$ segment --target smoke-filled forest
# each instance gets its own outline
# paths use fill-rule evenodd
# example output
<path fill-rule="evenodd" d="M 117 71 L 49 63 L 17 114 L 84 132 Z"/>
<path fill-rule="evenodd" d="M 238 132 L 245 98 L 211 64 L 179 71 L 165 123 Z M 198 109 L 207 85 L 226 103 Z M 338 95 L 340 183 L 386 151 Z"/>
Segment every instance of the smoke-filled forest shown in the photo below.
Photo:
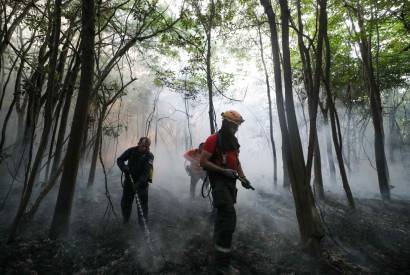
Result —
<path fill-rule="evenodd" d="M 40 0 L 0 0 L 0 274 L 410 274 L 410 2 L 402 0 Z"/>

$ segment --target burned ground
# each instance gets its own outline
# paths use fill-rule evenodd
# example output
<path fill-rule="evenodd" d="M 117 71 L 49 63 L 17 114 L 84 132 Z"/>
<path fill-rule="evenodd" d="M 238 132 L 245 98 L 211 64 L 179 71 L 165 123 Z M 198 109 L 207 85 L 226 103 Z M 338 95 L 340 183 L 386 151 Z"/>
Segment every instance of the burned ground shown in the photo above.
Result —
<path fill-rule="evenodd" d="M 211 274 L 212 246 L 211 206 L 206 199 L 198 198 L 193 202 L 188 199 L 188 193 L 181 197 L 161 186 L 154 186 L 150 191 L 150 229 L 153 242 L 152 251 L 146 241 L 143 230 L 137 226 L 135 206 L 130 224 L 123 225 L 119 211 L 120 191 L 119 182 L 112 185 L 111 195 L 118 217 L 111 211 L 107 211 L 107 201 L 103 190 L 95 191 L 93 195 L 78 195 L 74 209 L 70 236 L 65 240 L 54 241 L 47 238 L 47 230 L 53 209 L 45 204 L 39 211 L 33 221 L 24 224 L 19 238 L 13 244 L 5 244 L 8 227 L 14 210 L 11 198 L 1 213 L 1 221 L 0 274 L 115 274 Z M 237 207 L 238 224 L 234 237 L 233 264 L 241 270 L 241 274 L 355 274 L 359 273 L 408 274 L 410 270 L 410 233 L 410 202 L 394 200 L 386 204 L 376 199 L 356 199 L 357 211 L 351 211 L 346 205 L 343 197 L 328 193 L 326 202 L 319 203 L 321 216 L 324 221 L 327 235 L 323 240 L 323 249 L 321 257 L 313 258 L 302 252 L 291 195 L 283 192 L 272 193 L 257 191 L 248 196 L 239 196 Z M 84 194 L 85 190 L 77 190 L 77 194 Z"/>

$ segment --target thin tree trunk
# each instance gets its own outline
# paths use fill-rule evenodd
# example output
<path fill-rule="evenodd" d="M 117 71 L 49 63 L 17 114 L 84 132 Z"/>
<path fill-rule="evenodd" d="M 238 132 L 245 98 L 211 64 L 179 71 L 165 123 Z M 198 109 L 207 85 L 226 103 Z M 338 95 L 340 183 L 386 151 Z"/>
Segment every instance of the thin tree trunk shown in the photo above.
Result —
<path fill-rule="evenodd" d="M 258 32 L 259 43 L 260 53 L 265 75 L 265 79 L 267 92 L 268 103 L 269 113 L 269 119 L 270 131 L 269 131 L 272 150 L 273 172 L 273 186 L 276 187 L 277 185 L 277 161 L 276 148 L 273 133 L 273 124 L 272 105 L 271 96 L 270 85 L 269 76 L 265 60 L 263 47 L 262 36 L 260 28 L 260 22 L 257 22 L 258 24 L 257 28 Z M 257 16 L 255 16 L 255 17 L 257 21 Z"/>
<path fill-rule="evenodd" d="M 290 184 L 289 173 L 288 166 L 288 162 L 286 158 L 286 155 L 284 147 L 287 146 L 283 143 L 285 142 L 282 142 L 282 154 L 283 172 L 283 188 L 288 190 L 291 188 Z"/>
<path fill-rule="evenodd" d="M 330 79 L 331 57 L 331 50 L 328 36 L 326 29 L 325 36 L 326 62 L 324 77 L 325 91 L 326 89 L 328 108 L 329 110 L 333 141 L 336 155 L 338 161 L 340 174 L 342 179 L 342 183 L 348 200 L 349 206 L 353 209 L 355 209 L 355 205 L 354 200 L 348 181 L 343 159 L 342 138 L 340 128 L 338 121 L 337 112 L 333 100 L 330 88 Z M 326 22 L 327 20 L 327 14 L 326 16 Z"/>
<path fill-rule="evenodd" d="M 185 94 L 184 99 L 185 110 L 187 122 L 187 128 L 189 136 L 189 142 L 187 145 L 187 150 L 191 148 L 192 148 L 193 144 L 192 138 L 192 134 L 190 122 L 189 107 L 189 102 L 187 97 Z M 157 140 L 157 129 L 155 135 L 155 140 Z M 158 121 L 157 122 L 158 124 Z"/>
<path fill-rule="evenodd" d="M 329 106 L 327 106 L 322 112 L 323 117 L 324 121 L 324 125 L 326 142 L 326 147 L 327 157 L 329 169 L 330 179 L 333 184 L 337 183 L 336 182 L 336 172 L 333 155 L 332 150 L 332 142 L 330 134 L 331 133 L 331 129 L 329 126 L 329 117 L 328 119 Z"/>
<path fill-rule="evenodd" d="M 347 148 L 347 163 L 349 163 L 348 170 L 349 168 L 349 172 L 351 172 L 351 153 L 352 147 L 351 149 L 352 137 L 351 129 L 352 111 L 352 107 L 351 92 L 350 83 L 348 86 L 348 92 L 347 90 L 348 98 L 347 117 L 347 142 L 346 140 Z"/>
<path fill-rule="evenodd" d="M 321 156 L 319 146 L 319 141 L 317 135 L 316 136 L 315 144 L 314 159 L 314 187 L 318 198 L 323 200 L 325 197 L 323 183 L 322 171 L 321 166 Z"/>
<path fill-rule="evenodd" d="M 53 164 L 51 171 L 51 176 L 57 171 L 57 167 L 59 167 L 61 158 L 66 129 L 67 127 L 68 119 L 74 87 L 80 68 L 80 58 L 77 57 L 73 69 L 66 76 L 66 80 L 63 87 L 64 92 L 66 97 L 64 103 L 62 111 L 62 116 L 60 120 L 60 124 L 59 129 L 54 155 L 54 159 Z"/>
<path fill-rule="evenodd" d="M 390 186 L 389 171 L 385 152 L 382 105 L 381 102 L 380 90 L 375 77 L 372 57 L 371 45 L 369 41 L 364 24 L 364 19 L 363 10 L 359 3 L 358 3 L 356 8 L 352 9 L 356 13 L 359 30 L 359 35 L 360 41 L 359 45 L 365 73 L 367 78 L 368 93 L 370 100 L 370 106 L 374 130 L 374 144 L 376 163 L 380 192 L 383 200 L 390 200 Z"/>
<path fill-rule="evenodd" d="M 361 15 L 358 15 L 361 38 L 361 50 L 363 62 L 367 77 L 369 90 L 370 104 L 375 135 L 374 146 L 375 148 L 376 164 L 380 190 L 383 200 L 390 200 L 389 171 L 385 152 L 384 139 L 383 120 L 381 100 L 379 87 L 376 82 L 372 62 L 372 53 L 365 33 L 363 19 Z"/>
<path fill-rule="evenodd" d="M 14 92 L 16 99 L 17 126 L 17 133 L 15 143 L 18 147 L 21 143 L 23 138 L 24 116 L 24 112 L 26 108 L 28 98 L 27 93 L 24 94 L 24 98 L 22 103 L 20 102 L 22 93 L 22 87 L 21 82 L 25 61 L 26 56 L 31 47 L 34 42 L 35 32 L 34 32 L 30 40 L 28 47 L 24 51 L 21 57 L 20 65 L 16 75 Z"/>
<path fill-rule="evenodd" d="M 11 65 L 11 67 L 7 75 L 6 81 L 3 83 L 1 84 L 4 86 L 0 86 L 1 90 L 2 88 L 2 93 L 0 97 L 0 110 L 2 109 L 3 103 L 4 98 L 6 93 L 8 84 L 11 78 L 13 71 L 14 73 L 14 69 L 16 66 L 17 62 L 19 59 L 18 55 L 14 60 Z"/>
<path fill-rule="evenodd" d="M 50 179 L 45 183 L 40 193 L 36 199 L 33 204 L 24 215 L 23 219 L 31 219 L 35 214 L 39 207 L 41 202 L 52 189 L 55 186 L 62 171 L 63 166 L 61 164 L 60 167 L 57 169 L 55 173 L 51 175 Z"/>
<path fill-rule="evenodd" d="M 98 122 L 96 135 L 95 137 L 95 141 L 93 149 L 93 153 L 91 161 L 91 165 L 89 173 L 88 182 L 88 187 L 90 187 L 94 184 L 95 176 L 96 166 L 98 158 L 98 154 L 100 149 L 102 138 L 102 132 L 103 124 L 106 114 L 106 106 L 105 104 L 102 108 Z"/>
<path fill-rule="evenodd" d="M 215 1 L 211 0 L 211 9 L 209 19 L 209 24 L 207 27 L 207 35 L 206 33 L 207 40 L 207 44 L 206 65 L 206 70 L 207 84 L 208 90 L 209 108 L 208 115 L 209 113 L 210 128 L 211 134 L 215 133 L 216 129 L 215 130 L 214 112 L 215 114 L 213 103 L 213 88 L 212 86 L 213 84 L 211 68 L 211 36 L 213 25 L 213 20 L 215 13 L 215 7 L 214 2 Z"/>
<path fill-rule="evenodd" d="M 309 142 L 307 162 L 306 167 L 309 178 L 311 176 L 312 158 L 314 158 L 314 186 L 320 199 L 324 199 L 323 179 L 322 175 L 321 160 L 320 147 L 318 143 L 317 127 L 316 123 L 317 115 L 317 111 L 319 100 L 320 78 L 322 62 L 322 58 L 323 38 L 326 27 L 325 15 L 327 2 L 325 1 L 320 2 L 319 23 L 319 29 L 317 46 L 315 54 L 316 59 L 315 72 L 313 76 L 310 58 L 309 51 L 305 45 L 303 38 L 304 31 L 303 28 L 300 0 L 297 1 L 298 33 L 298 43 L 303 69 L 304 85 L 308 95 L 308 104 L 310 124 L 309 133 Z"/>

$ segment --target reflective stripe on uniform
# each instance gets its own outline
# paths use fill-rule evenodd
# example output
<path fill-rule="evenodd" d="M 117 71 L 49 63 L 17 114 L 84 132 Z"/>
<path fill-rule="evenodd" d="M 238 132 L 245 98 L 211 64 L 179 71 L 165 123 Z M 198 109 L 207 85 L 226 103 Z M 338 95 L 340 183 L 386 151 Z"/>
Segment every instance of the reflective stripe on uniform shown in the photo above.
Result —
<path fill-rule="evenodd" d="M 231 248 L 225 248 L 216 244 L 215 243 L 215 248 L 216 250 L 224 253 L 227 253 L 231 252 Z"/>

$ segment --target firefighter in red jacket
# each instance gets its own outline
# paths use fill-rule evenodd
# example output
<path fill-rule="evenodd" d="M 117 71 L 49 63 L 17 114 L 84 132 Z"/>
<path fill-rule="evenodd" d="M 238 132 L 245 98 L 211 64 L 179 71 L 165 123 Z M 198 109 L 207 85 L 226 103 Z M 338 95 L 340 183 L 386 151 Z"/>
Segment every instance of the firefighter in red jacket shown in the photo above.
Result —
<path fill-rule="evenodd" d="M 185 167 L 187 172 L 191 179 L 190 186 L 190 196 L 193 200 L 195 197 L 195 191 L 197 183 L 200 179 L 204 180 L 206 174 L 205 172 L 200 165 L 200 160 L 202 149 L 204 143 L 200 143 L 202 144 L 199 144 L 198 148 L 189 150 L 190 151 L 185 152 L 184 157 L 188 162 L 189 160 L 189 164 Z"/>
<path fill-rule="evenodd" d="M 235 134 L 240 126 L 244 121 L 241 115 L 235 111 L 227 111 L 221 114 L 223 119 L 221 128 L 217 133 L 208 137 L 203 147 L 200 163 L 203 168 L 207 170 L 212 190 L 213 204 L 217 211 L 214 226 L 214 251 L 215 269 L 217 274 L 239 274 L 239 271 L 231 266 L 231 256 L 232 236 L 236 226 L 236 213 L 234 205 L 237 198 L 236 179 L 240 179 L 243 186 L 247 189 L 253 188 L 245 176 L 239 160 L 239 144 Z"/>

